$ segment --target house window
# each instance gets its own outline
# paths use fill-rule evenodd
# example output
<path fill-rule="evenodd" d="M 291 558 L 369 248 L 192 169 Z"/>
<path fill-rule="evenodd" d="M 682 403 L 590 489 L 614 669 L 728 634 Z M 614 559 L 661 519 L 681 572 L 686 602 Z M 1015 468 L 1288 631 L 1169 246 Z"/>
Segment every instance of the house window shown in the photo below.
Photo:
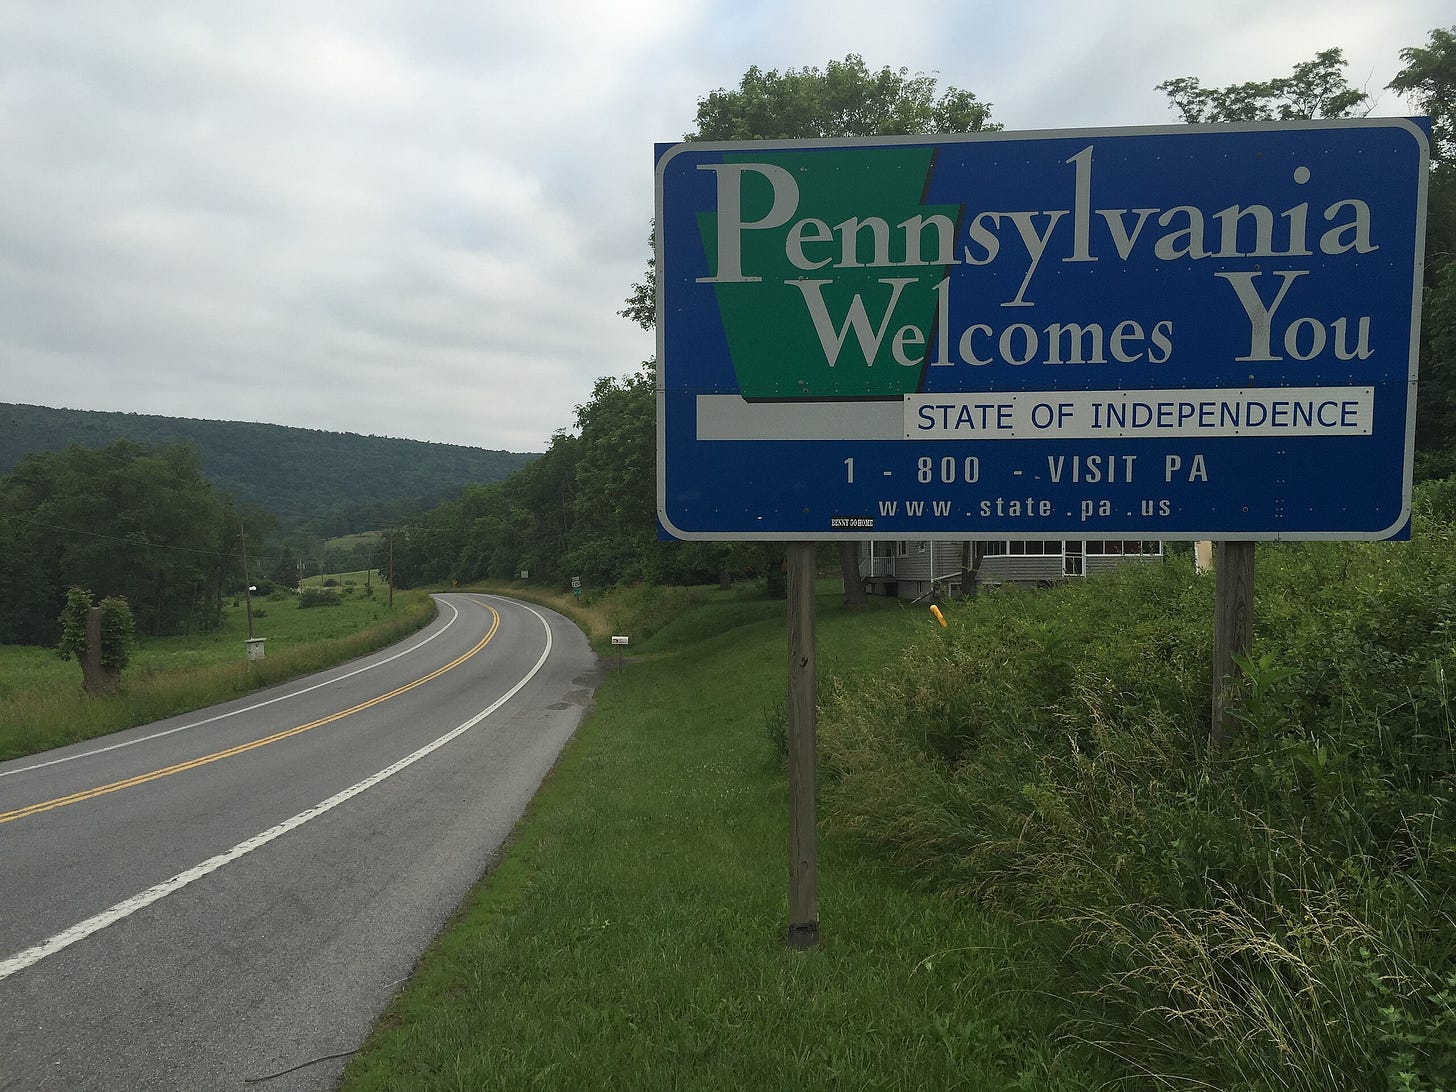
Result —
<path fill-rule="evenodd" d="M 1085 575 L 1084 565 L 1083 552 L 1084 543 L 1079 541 L 1067 541 L 1065 545 L 1065 551 L 1063 557 L 1063 574 L 1068 577 Z"/>
<path fill-rule="evenodd" d="M 1135 541 L 1127 540 L 1119 541 L 1109 540 L 1107 541 L 1087 541 L 1086 546 L 1086 554 L 1091 555 L 1124 556 L 1162 556 L 1162 543 L 1158 541 Z"/>
<path fill-rule="evenodd" d="M 1027 540 L 1025 541 L 1012 541 L 1007 543 L 1007 552 L 1014 556 L 1060 556 L 1063 552 L 1061 540 Z"/>
<path fill-rule="evenodd" d="M 896 543 L 896 556 L 901 557 L 907 557 L 909 550 L 909 542 L 902 540 Z"/>

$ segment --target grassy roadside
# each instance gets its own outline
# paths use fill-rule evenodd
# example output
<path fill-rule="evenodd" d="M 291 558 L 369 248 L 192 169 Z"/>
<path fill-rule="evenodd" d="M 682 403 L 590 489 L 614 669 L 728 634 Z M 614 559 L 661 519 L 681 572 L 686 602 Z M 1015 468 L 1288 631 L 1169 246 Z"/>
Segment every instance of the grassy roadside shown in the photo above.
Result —
<path fill-rule="evenodd" d="M 569 592 L 552 591 L 514 581 L 488 581 L 470 585 L 470 590 L 522 599 L 544 605 L 569 618 L 584 631 L 598 652 L 611 650 L 610 636 L 628 635 L 633 653 L 640 651 L 643 642 L 680 619 L 693 608 L 711 603 L 719 606 L 714 620 L 721 626 L 733 612 L 726 610 L 727 603 L 740 604 L 735 609 L 749 617 L 762 611 L 763 603 L 759 583 L 723 591 L 716 585 L 669 587 L 650 585 L 625 586 L 602 593 L 589 592 L 579 597 Z"/>
<path fill-rule="evenodd" d="M 595 709 L 540 792 L 498 868 L 480 884 L 345 1074 L 348 1090 L 527 1088 L 662 1089 L 820 1088 L 1073 1090 L 1096 1087 L 1105 1076 L 1051 1042 L 1059 1001 L 1040 992 L 1056 973 L 1027 979 L 1026 929 L 1013 930 L 973 905 L 916 892 L 902 878 L 832 838 L 821 840 L 820 897 L 824 947 L 803 955 L 786 950 L 785 774 L 772 755 L 786 660 L 784 605 L 704 592 L 702 603 L 633 648 L 645 658 L 606 679 Z M 854 616 L 839 609 L 836 593 L 820 589 L 820 677 L 889 656 L 929 617 L 891 604 Z"/>
<path fill-rule="evenodd" d="M 379 595 L 372 599 L 348 597 L 335 606 L 300 610 L 292 596 L 254 600 L 254 634 L 266 638 L 265 659 L 251 663 L 245 659 L 246 613 L 243 607 L 225 606 L 222 627 L 209 634 L 145 640 L 123 675 L 118 694 L 91 698 L 82 691 L 78 665 L 62 661 L 49 649 L 10 646 L 0 647 L 0 760 L 19 757 L 200 708 L 336 665 L 395 643 L 432 620 L 436 608 L 426 591 L 397 592 L 392 611 Z"/>
<path fill-rule="evenodd" d="M 318 671 L 388 646 L 424 626 L 435 614 L 428 590 L 396 591 L 392 610 L 387 604 L 387 587 L 377 587 L 372 596 L 364 596 L 364 572 L 328 576 L 337 582 L 338 604 L 300 611 L 291 591 L 253 599 L 254 633 L 266 639 L 264 660 L 250 663 L 244 657 L 244 640 L 248 635 L 246 611 L 242 604 L 224 604 L 222 626 L 212 633 L 144 640 L 123 675 L 120 693 L 102 699 L 83 694 L 77 664 L 60 660 L 51 649 L 23 646 L 0 646 L 0 762 L 196 709 Z M 711 593 L 709 588 L 634 587 L 583 599 L 508 582 L 470 588 L 537 601 L 570 616 L 590 635 L 599 651 L 608 648 L 612 633 L 630 633 L 636 642 Z M 320 587 L 324 578 L 315 577 L 305 586 Z"/>

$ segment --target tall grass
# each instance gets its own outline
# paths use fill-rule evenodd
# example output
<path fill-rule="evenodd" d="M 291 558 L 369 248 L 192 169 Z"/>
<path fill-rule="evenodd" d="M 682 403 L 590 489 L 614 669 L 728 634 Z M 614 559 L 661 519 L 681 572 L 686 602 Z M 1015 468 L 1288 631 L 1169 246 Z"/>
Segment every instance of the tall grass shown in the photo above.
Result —
<path fill-rule="evenodd" d="M 613 635 L 629 637 L 629 648 L 635 648 L 665 628 L 689 616 L 694 607 L 710 604 L 720 607 L 725 603 L 741 604 L 738 614 L 746 616 L 762 610 L 764 603 L 761 583 L 740 584 L 730 589 L 721 589 L 718 585 L 678 586 L 635 584 L 588 592 L 581 596 L 512 581 L 489 581 L 471 585 L 472 589 L 524 599 L 548 606 L 569 618 L 583 630 L 599 652 L 611 649 L 610 639 Z"/>
<path fill-rule="evenodd" d="M 988 903 L 1055 930 L 1069 954 L 1068 983 L 1083 1005 L 1066 1034 L 1103 1049 L 1141 1083 L 1163 1088 L 1424 1091 L 1456 1086 L 1456 716 L 1449 681 L 1456 677 L 1456 532 L 1434 490 L 1424 496 L 1412 544 L 1261 544 L 1258 555 L 1255 650 L 1247 666 L 1240 730 L 1226 755 L 1206 750 L 1212 583 L 1179 559 L 1037 594 L 1003 592 L 948 610 L 950 630 L 923 635 L 878 674 L 833 687 L 822 698 L 826 809 L 832 827 L 878 846 L 925 886 Z"/>

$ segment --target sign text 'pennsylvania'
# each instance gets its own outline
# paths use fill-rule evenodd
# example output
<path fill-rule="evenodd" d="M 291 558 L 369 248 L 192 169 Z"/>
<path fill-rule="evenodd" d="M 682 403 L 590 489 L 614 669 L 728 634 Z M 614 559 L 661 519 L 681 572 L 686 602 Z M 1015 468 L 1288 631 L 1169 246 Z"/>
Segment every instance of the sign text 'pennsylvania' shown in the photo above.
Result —
<path fill-rule="evenodd" d="M 1427 155 L 1425 131 L 1404 118 L 1359 121 L 925 137 L 902 140 L 675 144 L 657 149 L 659 516 L 668 533 L 685 539 L 946 538 L 1390 538 L 1408 534 Z"/>

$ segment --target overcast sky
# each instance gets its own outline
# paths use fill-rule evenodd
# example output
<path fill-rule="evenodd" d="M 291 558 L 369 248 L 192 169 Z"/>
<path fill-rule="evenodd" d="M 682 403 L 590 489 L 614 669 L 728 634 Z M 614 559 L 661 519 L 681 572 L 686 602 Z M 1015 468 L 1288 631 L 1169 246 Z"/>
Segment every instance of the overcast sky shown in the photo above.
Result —
<path fill-rule="evenodd" d="M 815 66 L 859 52 L 870 67 L 905 67 L 975 93 L 1008 129 L 1160 124 L 1175 120 L 1155 83 L 1194 74 L 1208 87 L 1281 75 L 1326 47 L 1345 49 L 1350 82 L 1371 92 L 1375 115 L 1406 115 L 1411 107 L 1384 87 L 1400 68 L 1399 49 L 1425 44 L 1429 30 L 1455 22 L 1449 0 L 1215 0 L 1079 0 L 955 2 L 703 0 L 251 1 L 8 0 L 0 6 L 0 402 L 274 423 L 522 451 L 542 451 L 556 429 L 570 429 L 597 376 L 626 374 L 654 352 L 653 338 L 616 314 L 644 267 L 653 201 L 652 146 L 691 129 L 699 97 L 736 84 L 746 69 Z"/>

